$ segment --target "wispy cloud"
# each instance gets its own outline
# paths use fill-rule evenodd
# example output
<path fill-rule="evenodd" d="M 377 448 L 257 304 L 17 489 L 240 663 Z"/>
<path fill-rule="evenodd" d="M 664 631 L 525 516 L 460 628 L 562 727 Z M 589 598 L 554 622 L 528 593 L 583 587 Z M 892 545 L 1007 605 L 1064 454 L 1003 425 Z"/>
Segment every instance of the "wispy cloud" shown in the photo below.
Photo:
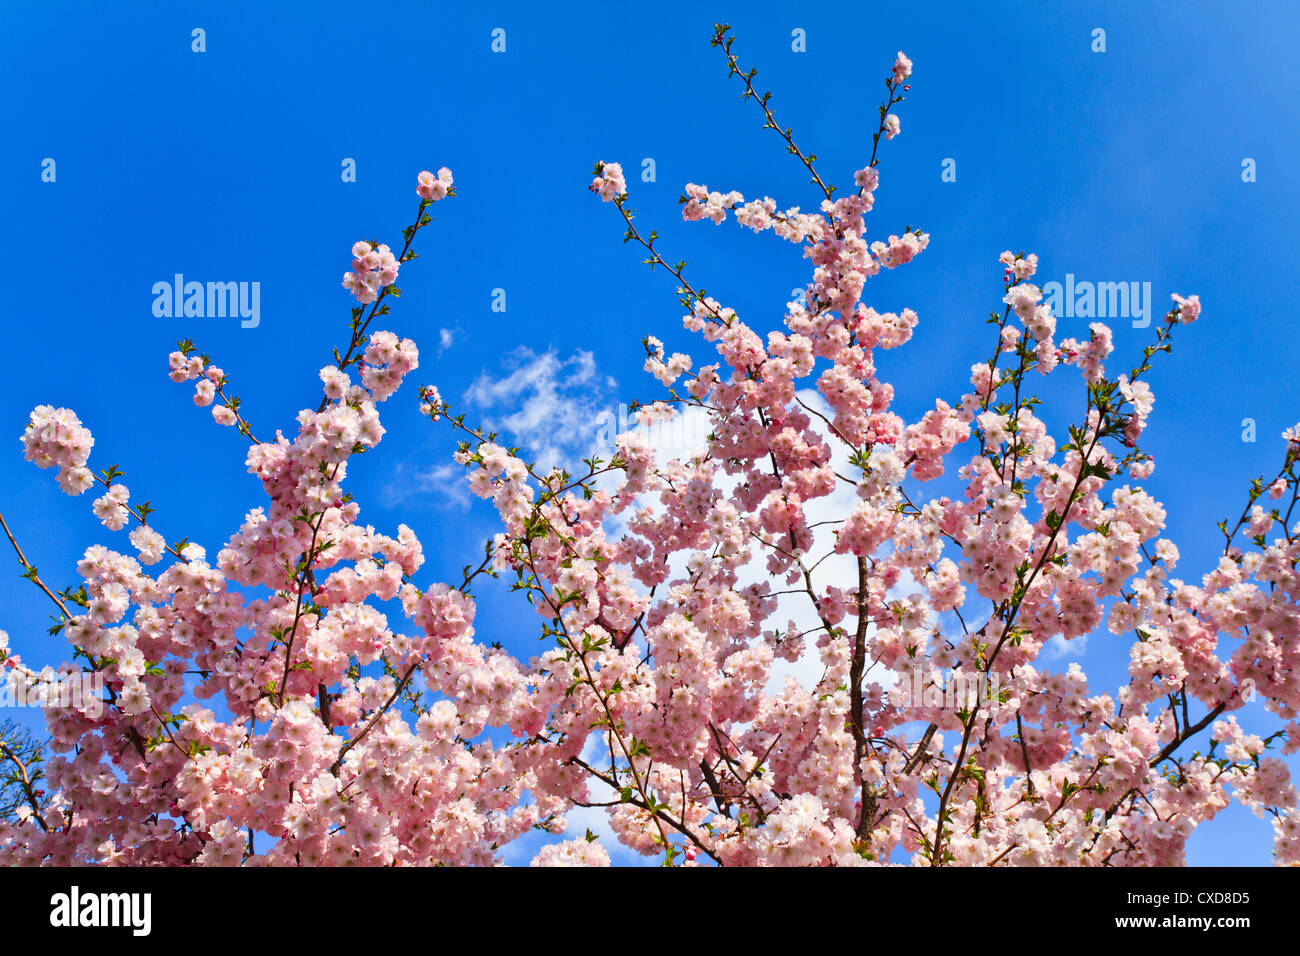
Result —
<path fill-rule="evenodd" d="M 430 500 L 438 506 L 467 510 L 472 500 L 464 467 L 449 462 L 422 469 L 412 469 L 399 462 L 385 487 L 385 495 L 389 506 L 419 498 Z"/>
<path fill-rule="evenodd" d="M 464 394 L 465 404 L 483 415 L 483 424 L 522 449 L 543 469 L 559 464 L 570 464 L 587 453 L 610 406 L 609 393 L 615 381 L 599 372 L 592 352 L 579 349 L 563 359 L 553 348 L 541 354 L 521 345 L 504 359 L 500 374 L 485 369 Z"/>

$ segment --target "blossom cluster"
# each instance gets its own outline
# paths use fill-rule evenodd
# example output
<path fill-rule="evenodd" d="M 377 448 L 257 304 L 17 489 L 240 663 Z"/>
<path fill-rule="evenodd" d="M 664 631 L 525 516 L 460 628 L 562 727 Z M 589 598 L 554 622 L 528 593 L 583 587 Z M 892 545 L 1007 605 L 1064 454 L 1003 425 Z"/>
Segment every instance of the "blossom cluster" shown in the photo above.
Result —
<path fill-rule="evenodd" d="M 362 305 L 376 302 L 381 290 L 395 283 L 399 270 L 399 263 L 387 244 L 358 241 L 352 248 L 353 259 L 352 270 L 344 274 L 342 286 L 351 292 Z"/>

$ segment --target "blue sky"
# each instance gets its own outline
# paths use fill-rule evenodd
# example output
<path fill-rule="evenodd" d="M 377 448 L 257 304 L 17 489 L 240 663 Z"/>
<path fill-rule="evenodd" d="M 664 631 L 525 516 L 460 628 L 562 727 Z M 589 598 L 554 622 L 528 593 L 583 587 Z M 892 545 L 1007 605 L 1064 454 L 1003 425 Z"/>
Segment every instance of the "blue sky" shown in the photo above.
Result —
<path fill-rule="evenodd" d="M 686 258 L 688 276 L 762 330 L 779 327 L 783 305 L 808 276 L 797 250 L 773 237 L 681 221 L 676 199 L 687 180 L 812 208 L 816 195 L 707 43 L 715 20 L 732 23 L 739 55 L 829 182 L 845 185 L 868 158 L 882 79 L 900 48 L 916 63 L 899 138 L 882 146 L 882 179 L 868 239 L 919 225 L 933 240 L 918 261 L 870 282 L 865 299 L 883 311 L 914 307 L 922 321 L 910 346 L 878 357 L 905 417 L 963 393 L 970 365 L 990 353 L 983 317 L 1000 303 L 998 255 L 1005 247 L 1037 252 L 1041 279 L 1150 282 L 1158 319 L 1173 292 L 1200 294 L 1205 312 L 1150 376 L 1158 401 L 1146 444 L 1160 463 L 1148 486 L 1167 506 L 1184 576 L 1198 578 L 1216 550 L 1216 521 L 1239 512 L 1249 478 L 1277 468 L 1281 431 L 1300 418 L 1293 373 L 1300 350 L 1276 286 L 1294 272 L 1299 19 L 1289 3 L 890 4 L 664 3 L 600 7 L 540 4 L 143 3 L 6 4 L 0 16 L 0 86 L 6 97 L 6 147 L 0 154 L 0 219 L 15 265 L 8 334 L 15 351 L 0 382 L 0 432 L 13 442 L 0 461 L 0 509 L 46 578 L 64 586 L 85 546 L 116 538 L 21 455 L 17 439 L 34 404 L 72 406 L 96 435 L 92 467 L 119 464 L 136 501 L 149 499 L 169 541 L 186 535 L 215 552 L 261 497 L 235 433 L 217 428 L 164 373 L 174 340 L 189 336 L 227 372 L 258 435 L 271 435 L 319 396 L 316 373 L 345 334 L 350 299 L 338 284 L 355 239 L 399 240 L 415 209 L 414 174 L 449 165 L 459 196 L 437 206 L 388 327 L 421 345 L 420 379 L 479 416 L 505 423 L 522 408 L 547 408 L 545 432 L 520 418 L 518 442 L 561 458 L 585 451 L 593 415 L 659 392 L 641 367 L 644 335 L 704 356 L 682 327 L 671 279 L 642 267 L 613 210 L 585 191 L 597 158 L 624 164 L 640 226 L 658 229 L 667 258 Z M 477 556 L 494 520 L 441 477 L 454 441 L 418 417 L 412 391 L 385 405 L 386 442 L 351 469 L 364 520 L 390 530 L 403 520 L 425 541 L 427 581 L 449 577 Z M 179 273 L 192 280 L 261 282 L 261 320 L 155 318 L 151 286 Z M 26 581 L 0 573 L 0 626 L 29 661 L 62 660 L 64 646 L 43 636 L 48 613 Z M 1268 863 L 1269 826 L 1234 808 L 1191 840 L 1190 863 Z M 481 602 L 479 634 L 526 654 L 534 648 L 532 617 L 513 600 Z M 1122 673 L 1124 646 L 1098 634 L 1081 657 L 1096 688 Z M 1115 320 L 1117 353 L 1134 356 L 1151 334 Z M 1062 319 L 1060 335 L 1086 336 L 1087 319 Z M 1047 390 L 1072 417 L 1080 393 Z M 492 29 L 506 30 L 506 52 L 491 52 Z M 656 182 L 637 176 L 645 157 L 655 159 Z M 41 182 L 43 159 L 56 160 L 56 182 Z M 944 159 L 956 160 L 956 182 L 940 181 Z M 205 30 L 206 52 L 191 51 L 193 28 Z M 1105 29 L 1106 52 L 1092 52 L 1094 28 Z M 1254 159 L 1258 181 L 1242 182 L 1244 159 Z M 506 290 L 506 312 L 492 312 L 494 289 Z M 806 52 L 792 51 L 792 30 L 805 30 Z M 1257 442 L 1241 440 L 1245 418 L 1256 422 Z M 356 183 L 340 176 L 346 158 L 356 160 Z"/>

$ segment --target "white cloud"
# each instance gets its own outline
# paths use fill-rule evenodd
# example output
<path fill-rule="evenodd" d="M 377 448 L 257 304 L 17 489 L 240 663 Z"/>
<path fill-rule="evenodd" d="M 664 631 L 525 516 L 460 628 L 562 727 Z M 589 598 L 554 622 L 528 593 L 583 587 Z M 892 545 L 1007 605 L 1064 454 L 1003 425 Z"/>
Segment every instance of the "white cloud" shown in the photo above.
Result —
<path fill-rule="evenodd" d="M 572 466 L 589 451 L 603 419 L 610 415 L 607 392 L 615 380 L 599 373 L 592 353 L 581 349 L 562 359 L 553 348 L 541 354 L 521 346 L 506 356 L 504 374 L 497 376 L 484 370 L 464 394 L 466 404 L 484 414 L 484 427 L 502 434 L 508 442 L 523 448 L 543 471 L 558 464 Z"/>
<path fill-rule="evenodd" d="M 1039 660 L 1046 662 L 1056 662 L 1065 663 L 1081 661 L 1086 652 L 1089 634 L 1084 634 L 1069 640 L 1060 634 L 1056 634 L 1043 645 L 1039 655 Z"/>
<path fill-rule="evenodd" d="M 419 497 L 432 500 L 438 505 L 465 510 L 469 508 L 472 498 L 468 485 L 464 467 L 451 463 L 440 464 L 423 470 L 414 471 L 401 463 L 397 463 L 384 487 L 386 503 L 390 506 Z"/>

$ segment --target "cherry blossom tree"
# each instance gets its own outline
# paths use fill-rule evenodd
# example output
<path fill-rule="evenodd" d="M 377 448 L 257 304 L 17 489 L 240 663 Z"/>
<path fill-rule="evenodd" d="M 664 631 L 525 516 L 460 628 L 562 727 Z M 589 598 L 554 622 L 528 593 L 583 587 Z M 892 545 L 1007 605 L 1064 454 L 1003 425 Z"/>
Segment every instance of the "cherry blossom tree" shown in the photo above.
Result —
<path fill-rule="evenodd" d="M 877 376 L 875 352 L 907 345 L 919 316 L 877 312 L 862 300 L 867 281 L 922 254 L 930 237 L 918 228 L 867 241 L 882 142 L 895 138 L 913 64 L 900 52 L 887 79 L 871 155 L 843 194 L 827 183 L 738 60 L 725 24 L 711 41 L 818 194 L 815 212 L 688 183 L 680 202 L 684 220 L 735 221 L 795 244 L 812 263 L 805 291 L 784 307 L 784 329 L 762 331 L 699 289 L 637 224 L 620 165 L 597 162 L 590 188 L 616 211 L 648 265 L 671 276 L 705 363 L 645 338 L 646 368 L 663 386 L 610 453 L 544 472 L 457 413 L 432 385 L 418 389 L 421 413 L 455 435 L 470 489 L 498 512 L 501 529 L 458 581 L 421 583 L 422 545 L 407 525 L 377 531 L 344 488 L 351 458 L 375 453 L 384 435 L 378 409 L 419 365 L 416 344 L 382 328 L 433 204 L 455 195 L 450 170 L 419 173 L 417 214 L 398 247 L 357 242 L 343 285 L 355 298 L 347 340 L 320 373 L 324 393 L 288 436 L 256 437 L 224 370 L 186 341 L 170 357 L 170 378 L 194 386 L 194 403 L 246 439 L 246 464 L 266 492 L 214 557 L 184 538 L 170 544 L 114 468 L 91 470 L 92 436 L 72 410 L 37 406 L 21 439 L 27 457 L 75 497 L 95 488 L 94 514 L 130 543 L 88 548 L 74 588 L 48 585 L 9 534 L 25 574 L 53 605 L 73 665 L 36 670 L 0 646 L 8 679 L 26 687 L 94 676 L 103 697 L 46 705 L 53 755 L 44 764 L 46 799 L 26 801 L 0 830 L 2 864 L 494 864 L 505 845 L 536 829 L 566 837 L 566 812 L 600 807 L 621 845 L 669 865 L 1180 864 L 1188 835 L 1234 800 L 1273 818 L 1276 862 L 1300 863 L 1295 791 L 1282 758 L 1300 744 L 1297 480 L 1300 426 L 1285 433 L 1276 477 L 1255 481 L 1213 567 L 1184 582 L 1162 505 L 1141 487 L 1156 465 L 1140 444 L 1155 407 L 1147 373 L 1202 309 L 1196 296 L 1177 296 L 1140 357 L 1118 373 L 1110 329 L 1095 321 L 1086 340 L 1062 337 L 1034 279 L 1036 255 L 1004 252 L 990 278 L 989 340 L 971 369 L 969 389 L 908 422 L 893 410 L 896 387 Z M 503 576 L 549 644 L 524 661 L 475 634 L 476 585 Z M 1131 641 L 1127 683 L 1094 689 L 1077 663 L 1055 672 L 1040 658 L 1046 644 L 1103 631 Z M 1074 380 L 1081 408 L 1064 434 L 1049 434 L 1034 385 L 1050 373 Z M 708 421 L 707 441 L 674 458 L 654 446 L 652 427 L 684 415 Z M 547 843 L 534 864 L 609 864 L 608 848 L 589 836 Z M 1268 738 L 1245 733 L 1233 714 L 1255 699 L 1278 721 Z M 950 471 L 961 481 L 956 499 L 926 491 Z"/>
<path fill-rule="evenodd" d="M 29 813 L 32 806 L 39 807 L 44 795 L 41 764 L 44 758 L 44 745 L 28 730 L 13 720 L 7 719 L 0 723 L 0 820 L 15 821 L 20 808 Z"/>

